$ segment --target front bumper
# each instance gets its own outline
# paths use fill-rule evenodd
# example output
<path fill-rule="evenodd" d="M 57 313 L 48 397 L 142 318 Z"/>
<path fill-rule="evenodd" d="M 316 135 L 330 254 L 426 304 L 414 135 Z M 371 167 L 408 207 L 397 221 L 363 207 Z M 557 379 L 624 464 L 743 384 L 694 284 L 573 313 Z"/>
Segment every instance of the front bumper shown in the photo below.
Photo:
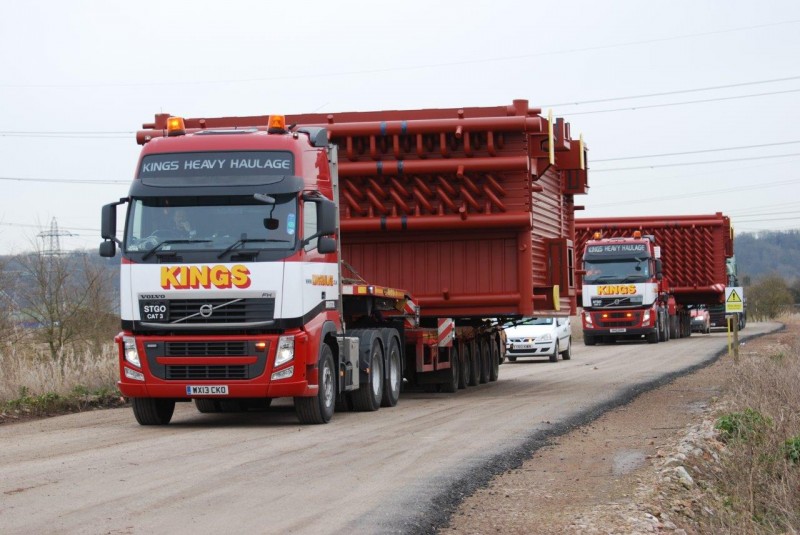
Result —
<path fill-rule="evenodd" d="M 304 397 L 317 395 L 317 371 L 315 359 L 311 359 L 314 365 L 307 365 L 308 343 L 305 334 L 295 334 L 294 358 L 278 366 L 274 367 L 279 335 L 249 336 L 195 336 L 191 337 L 135 336 L 135 342 L 139 357 L 139 366 L 125 359 L 122 335 L 117 337 L 119 352 L 120 378 L 117 385 L 123 395 L 129 397 L 167 398 L 188 400 L 198 396 L 187 395 L 187 386 L 227 386 L 227 394 L 218 398 L 255 398 Z M 273 379 L 273 373 L 287 372 L 286 377 Z M 139 376 L 144 380 L 137 380 L 128 376 Z M 258 347 L 265 342 L 267 347 Z"/>

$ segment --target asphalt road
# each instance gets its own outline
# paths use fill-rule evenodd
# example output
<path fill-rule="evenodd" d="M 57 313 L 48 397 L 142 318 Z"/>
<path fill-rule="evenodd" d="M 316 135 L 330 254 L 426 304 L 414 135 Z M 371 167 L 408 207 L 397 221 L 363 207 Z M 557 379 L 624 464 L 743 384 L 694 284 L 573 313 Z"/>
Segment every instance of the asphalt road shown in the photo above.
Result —
<path fill-rule="evenodd" d="M 267 412 L 240 414 L 199 414 L 192 404 L 178 404 L 171 425 L 159 428 L 138 426 L 129 409 L 113 409 L 0 426 L 0 533 L 315 533 L 431 533 L 444 522 L 459 500 L 496 474 L 518 465 L 552 436 L 592 420 L 606 410 L 625 403 L 639 393 L 706 364 L 728 348 L 725 332 L 651 345 L 630 343 L 592 347 L 575 344 L 572 360 L 553 363 L 525 359 L 501 365 L 499 381 L 449 394 L 403 393 L 397 407 L 370 413 L 337 413 L 327 426 L 299 426 L 290 403 L 277 403 Z M 777 329 L 779 324 L 751 323 L 741 334 L 746 338 Z"/>

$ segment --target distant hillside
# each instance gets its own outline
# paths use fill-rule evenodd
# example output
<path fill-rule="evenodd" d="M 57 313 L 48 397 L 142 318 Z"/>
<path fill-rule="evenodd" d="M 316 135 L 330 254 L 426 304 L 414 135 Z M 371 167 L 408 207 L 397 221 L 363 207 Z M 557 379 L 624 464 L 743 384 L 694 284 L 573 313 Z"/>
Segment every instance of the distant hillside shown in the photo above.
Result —
<path fill-rule="evenodd" d="M 747 277 L 754 281 L 767 274 L 776 273 L 781 275 L 788 283 L 800 279 L 800 230 L 778 231 L 739 234 L 735 236 L 734 247 L 740 283 Z"/>

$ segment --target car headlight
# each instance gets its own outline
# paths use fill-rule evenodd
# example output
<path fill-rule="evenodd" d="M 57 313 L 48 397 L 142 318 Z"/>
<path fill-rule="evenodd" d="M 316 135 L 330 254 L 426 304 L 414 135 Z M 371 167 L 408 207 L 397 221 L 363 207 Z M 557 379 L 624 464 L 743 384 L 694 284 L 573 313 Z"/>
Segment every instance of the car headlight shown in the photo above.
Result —
<path fill-rule="evenodd" d="M 549 333 L 545 333 L 538 338 L 538 341 L 543 342 L 548 342 L 552 340 L 552 335 Z"/>
<path fill-rule="evenodd" d="M 135 338 L 133 337 L 123 336 L 123 347 L 124 357 L 126 361 L 135 366 L 141 368 L 141 363 L 136 346 Z"/>
<path fill-rule="evenodd" d="M 279 338 L 275 361 L 275 367 L 279 366 L 294 359 L 294 336 L 282 336 Z"/>

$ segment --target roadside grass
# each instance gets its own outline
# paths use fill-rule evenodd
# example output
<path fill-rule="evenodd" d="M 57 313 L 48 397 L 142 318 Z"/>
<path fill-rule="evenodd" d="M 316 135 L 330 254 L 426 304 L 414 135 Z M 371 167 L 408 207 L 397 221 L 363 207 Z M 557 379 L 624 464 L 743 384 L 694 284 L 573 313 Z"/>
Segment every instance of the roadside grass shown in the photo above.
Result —
<path fill-rule="evenodd" d="M 102 346 L 99 351 L 77 346 L 65 349 L 57 359 L 52 358 L 47 348 L 29 341 L 18 341 L 12 344 L 3 344 L 0 349 L 0 423 L 36 417 L 88 410 L 93 408 L 115 406 L 123 404 L 116 386 L 118 372 L 115 349 L 111 343 Z"/>
<path fill-rule="evenodd" d="M 800 316 L 795 315 L 778 318 L 785 324 L 795 327 L 777 335 L 766 351 L 750 352 L 743 346 L 739 364 L 735 366 L 730 380 L 726 387 L 728 403 L 724 412 L 717 415 L 716 423 L 717 437 L 725 446 L 718 462 L 707 459 L 696 467 L 712 485 L 706 489 L 706 496 L 715 506 L 713 515 L 703 516 L 703 532 L 740 534 L 800 533 L 800 343 L 796 329 L 800 324 Z"/>

